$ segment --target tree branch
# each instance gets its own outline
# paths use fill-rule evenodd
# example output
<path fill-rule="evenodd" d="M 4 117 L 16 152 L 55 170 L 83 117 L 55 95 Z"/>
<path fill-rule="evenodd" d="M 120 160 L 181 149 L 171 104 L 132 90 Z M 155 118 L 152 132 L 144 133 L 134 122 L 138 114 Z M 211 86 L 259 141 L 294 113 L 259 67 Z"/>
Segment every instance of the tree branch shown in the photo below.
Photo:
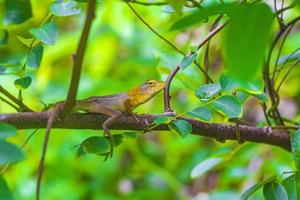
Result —
<path fill-rule="evenodd" d="M 268 144 L 278 146 L 286 150 L 290 151 L 290 136 L 289 132 L 281 129 L 271 129 L 270 127 L 262 128 L 247 126 L 241 126 L 240 127 L 241 140 L 245 141 Z M 204 136 L 217 139 L 218 140 L 237 140 L 236 135 L 236 126 L 227 124 L 207 123 L 201 122 L 190 118 L 180 117 L 177 119 L 183 119 L 188 121 L 193 127 L 192 133 L 195 135 Z M 47 111 L 43 112 L 31 112 L 11 114 L 0 114 L 0 122 L 6 122 L 15 126 L 19 129 L 26 129 L 45 128 L 47 125 L 47 121 L 52 112 L 53 111 Z M 102 129 L 102 124 L 108 117 L 104 115 L 85 113 L 76 113 L 67 115 L 63 122 L 55 121 L 52 128 L 73 129 L 96 129 L 94 130 Z M 150 123 L 157 117 L 161 115 L 141 115 L 138 117 L 142 120 L 136 121 L 134 117 L 128 116 L 123 116 L 119 118 L 117 122 L 113 123 L 110 127 L 111 130 L 131 130 L 142 131 L 147 127 L 146 120 Z M 153 130 L 169 130 L 167 125 L 160 125 Z"/>
<path fill-rule="evenodd" d="M 82 65 L 84 57 L 84 53 L 86 48 L 87 41 L 93 19 L 95 18 L 96 0 L 89 0 L 88 5 L 87 15 L 84 26 L 76 53 L 74 57 L 74 63 L 73 68 L 72 77 L 70 85 L 68 92 L 68 94 L 65 105 L 63 108 L 62 112 L 63 116 L 64 116 L 69 113 L 72 109 L 76 102 L 76 97 L 79 83 Z"/>

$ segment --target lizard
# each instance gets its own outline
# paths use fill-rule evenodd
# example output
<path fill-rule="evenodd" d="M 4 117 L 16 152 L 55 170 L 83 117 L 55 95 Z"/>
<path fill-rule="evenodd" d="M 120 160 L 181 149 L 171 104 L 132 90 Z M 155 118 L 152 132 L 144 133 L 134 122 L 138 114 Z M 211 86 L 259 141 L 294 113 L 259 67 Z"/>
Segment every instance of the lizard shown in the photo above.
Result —
<path fill-rule="evenodd" d="M 108 127 L 120 116 L 123 114 L 129 114 L 135 117 L 132 111 L 138 106 L 147 102 L 154 96 L 165 88 L 165 83 L 160 81 L 154 80 L 147 80 L 147 81 L 138 86 L 131 89 L 126 92 L 105 96 L 100 96 L 90 97 L 86 99 L 78 100 L 75 105 L 73 109 L 84 111 L 89 113 L 93 113 L 104 114 L 110 116 L 102 125 L 102 128 L 106 137 L 112 137 Z"/>
<path fill-rule="evenodd" d="M 138 86 L 131 89 L 126 92 L 105 96 L 96 96 L 81 100 L 77 100 L 73 110 L 81 110 L 90 113 L 95 113 L 108 115 L 110 117 L 102 124 L 102 128 L 104 131 L 104 136 L 113 139 L 109 129 L 109 125 L 113 123 L 118 117 L 124 114 L 129 114 L 135 116 L 132 111 L 138 106 L 147 102 L 158 93 L 165 88 L 165 83 L 161 81 L 153 80 L 147 80 L 147 81 Z M 47 110 L 51 112 L 49 116 L 47 124 L 46 133 L 42 151 L 42 154 L 39 166 L 38 174 L 36 199 L 38 200 L 40 195 L 40 191 L 41 181 L 44 169 L 44 164 L 48 142 L 49 140 L 50 130 L 56 118 L 59 114 L 64 105 L 64 101 L 61 101 L 54 104 L 50 104 L 45 110 Z M 112 157 L 112 148 L 108 156 Z M 51 111 L 51 107 L 54 109 Z"/>

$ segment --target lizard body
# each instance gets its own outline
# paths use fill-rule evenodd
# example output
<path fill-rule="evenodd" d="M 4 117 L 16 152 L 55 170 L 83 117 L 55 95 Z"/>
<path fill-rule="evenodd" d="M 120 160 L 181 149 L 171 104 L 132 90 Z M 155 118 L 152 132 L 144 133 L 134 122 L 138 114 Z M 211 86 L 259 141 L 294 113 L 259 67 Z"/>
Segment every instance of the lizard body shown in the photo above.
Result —
<path fill-rule="evenodd" d="M 152 80 L 148 80 L 142 84 L 132 89 L 127 92 L 106 96 L 97 96 L 77 101 L 74 110 L 80 110 L 91 113 L 97 113 L 111 116 L 103 123 L 102 127 L 106 135 L 110 136 L 110 133 L 108 127 L 110 124 L 116 120 L 116 118 L 125 113 L 133 115 L 132 111 L 138 106 L 145 103 L 162 90 L 164 89 L 165 83 L 160 81 Z"/>

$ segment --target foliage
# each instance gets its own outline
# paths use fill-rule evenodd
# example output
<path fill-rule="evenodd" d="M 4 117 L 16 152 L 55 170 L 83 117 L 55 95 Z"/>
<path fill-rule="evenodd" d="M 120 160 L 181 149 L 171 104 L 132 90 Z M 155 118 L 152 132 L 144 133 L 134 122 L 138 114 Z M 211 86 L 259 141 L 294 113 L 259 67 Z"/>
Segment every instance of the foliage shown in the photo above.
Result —
<path fill-rule="evenodd" d="M 90 31 L 86 49 L 82 49 L 84 58 L 77 99 L 123 92 L 149 79 L 165 80 L 176 66 L 180 69 L 172 81 L 170 93 L 172 109 L 178 113 L 173 116 L 159 115 L 143 133 L 123 130 L 113 131 L 112 138 L 104 137 L 100 130 L 52 130 L 46 160 L 41 199 L 207 199 L 211 200 L 226 199 L 299 199 L 300 184 L 299 163 L 300 157 L 299 100 L 299 64 L 300 60 L 299 1 L 275 1 L 276 7 L 269 1 L 170 0 L 158 1 L 98 0 L 95 18 Z M 35 111 L 42 111 L 46 105 L 66 99 L 76 50 L 82 34 L 88 34 L 83 29 L 89 0 L 49 0 L 45 1 L 31 0 L 2 0 L 0 4 L 0 85 L 18 100 L 16 102 L 0 89 L 0 120 L 2 114 L 25 110 L 23 103 Z M 32 130 L 18 130 L 9 124 L 0 122 L 0 199 L 34 199 L 36 174 L 45 130 L 41 129 L 32 137 Z M 291 153 L 270 145 L 250 143 L 241 145 L 231 141 L 221 143 L 190 134 L 194 131 L 187 117 L 194 118 L 204 123 L 234 124 L 238 128 L 239 124 L 261 127 L 268 126 L 281 130 L 291 130 Z M 163 113 L 163 95 L 159 94 L 149 102 L 135 109 L 136 113 Z M 167 127 L 170 131 L 153 131 L 159 127 Z M 213 31 L 217 31 L 207 39 Z"/>

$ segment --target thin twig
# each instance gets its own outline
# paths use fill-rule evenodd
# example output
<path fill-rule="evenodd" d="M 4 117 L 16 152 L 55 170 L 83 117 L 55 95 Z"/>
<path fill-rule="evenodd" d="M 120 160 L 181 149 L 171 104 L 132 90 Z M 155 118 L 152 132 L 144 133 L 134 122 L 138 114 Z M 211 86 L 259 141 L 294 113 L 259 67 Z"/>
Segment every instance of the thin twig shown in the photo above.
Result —
<path fill-rule="evenodd" d="M 276 93 L 278 93 L 280 89 L 280 87 L 281 87 L 283 83 L 286 79 L 290 73 L 294 68 L 296 65 L 297 67 L 297 65 L 300 61 L 300 59 L 299 59 L 291 66 L 283 77 L 276 90 Z"/>
<path fill-rule="evenodd" d="M 142 23 L 146 26 L 156 35 L 165 42 L 171 47 L 182 55 L 184 56 L 186 55 L 183 51 L 179 49 L 173 44 L 163 36 L 160 34 L 149 25 L 149 23 L 147 23 L 131 5 L 129 2 L 125 2 L 129 7 L 132 11 Z M 206 73 L 205 69 L 203 69 L 199 63 L 195 60 L 194 63 L 205 76 L 208 81 L 209 79 L 209 82 L 213 82 L 212 78 Z"/>
<path fill-rule="evenodd" d="M 166 82 L 166 86 L 164 90 L 164 111 L 167 115 L 169 113 L 173 113 L 173 112 L 170 105 L 170 94 L 169 94 L 171 82 L 172 82 L 173 78 L 179 70 L 180 69 L 180 65 L 178 63 L 173 70 L 171 72 L 167 78 Z M 227 24 L 227 22 L 221 25 L 217 28 L 210 32 L 200 43 L 197 47 L 197 51 L 204 45 L 215 35 L 224 28 Z M 192 54 L 192 52 L 190 52 L 187 54 L 188 56 Z"/>
<path fill-rule="evenodd" d="M 84 26 L 76 53 L 74 57 L 74 62 L 71 81 L 70 86 L 68 91 L 68 95 L 64 106 L 62 111 L 62 115 L 65 116 L 71 111 L 76 102 L 76 99 L 80 77 L 85 51 L 87 45 L 87 41 L 89 34 L 91 25 L 94 18 L 95 18 L 96 0 L 89 0 L 88 2 L 88 6 L 87 15 Z"/>
<path fill-rule="evenodd" d="M 0 100 L 1 100 L 12 107 L 17 111 L 19 111 L 19 108 L 4 98 L 0 96 Z"/>
<path fill-rule="evenodd" d="M 19 106 L 21 111 L 25 111 L 34 112 L 28 107 L 21 101 L 19 99 L 15 97 L 4 88 L 0 85 L 0 93 L 2 93 L 4 95 L 17 105 Z"/>

